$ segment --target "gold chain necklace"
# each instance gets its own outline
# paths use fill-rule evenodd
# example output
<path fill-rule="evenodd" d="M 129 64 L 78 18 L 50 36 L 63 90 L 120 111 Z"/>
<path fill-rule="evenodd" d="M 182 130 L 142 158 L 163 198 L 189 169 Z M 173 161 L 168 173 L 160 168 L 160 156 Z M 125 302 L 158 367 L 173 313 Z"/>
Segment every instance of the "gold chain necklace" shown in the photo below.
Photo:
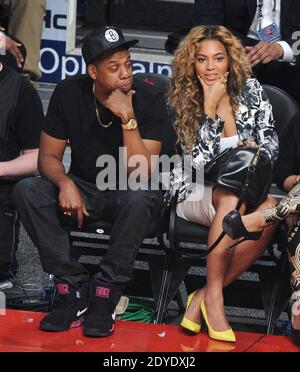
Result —
<path fill-rule="evenodd" d="M 96 115 L 97 120 L 100 125 L 101 126 L 105 128 L 107 128 L 111 126 L 113 122 L 114 116 L 113 117 L 111 121 L 107 124 L 103 124 L 100 118 L 100 115 L 96 99 L 95 92 L 95 84 L 93 84 L 93 92 L 94 100 Z"/>

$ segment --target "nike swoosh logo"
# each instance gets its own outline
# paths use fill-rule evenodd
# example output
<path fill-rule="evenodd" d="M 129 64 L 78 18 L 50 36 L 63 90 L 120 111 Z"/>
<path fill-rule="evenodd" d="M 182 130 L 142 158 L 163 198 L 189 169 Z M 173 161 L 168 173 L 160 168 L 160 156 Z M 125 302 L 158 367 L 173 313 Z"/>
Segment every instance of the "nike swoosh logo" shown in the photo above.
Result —
<path fill-rule="evenodd" d="M 79 317 L 86 312 L 88 308 L 83 309 L 82 311 L 78 311 L 77 313 L 77 317 Z"/>
<path fill-rule="evenodd" d="M 112 318 L 115 322 L 116 316 L 116 312 L 114 310 L 114 313 L 112 314 Z"/>

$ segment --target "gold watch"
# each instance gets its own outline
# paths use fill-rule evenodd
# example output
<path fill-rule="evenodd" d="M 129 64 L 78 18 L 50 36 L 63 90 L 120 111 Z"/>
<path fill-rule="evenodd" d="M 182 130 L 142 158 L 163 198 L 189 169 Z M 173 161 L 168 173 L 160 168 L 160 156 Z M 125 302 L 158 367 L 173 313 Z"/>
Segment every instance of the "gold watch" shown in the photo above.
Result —
<path fill-rule="evenodd" d="M 122 128 L 126 130 L 133 130 L 137 128 L 137 122 L 135 118 L 131 118 L 127 123 L 123 124 L 122 123 Z"/>

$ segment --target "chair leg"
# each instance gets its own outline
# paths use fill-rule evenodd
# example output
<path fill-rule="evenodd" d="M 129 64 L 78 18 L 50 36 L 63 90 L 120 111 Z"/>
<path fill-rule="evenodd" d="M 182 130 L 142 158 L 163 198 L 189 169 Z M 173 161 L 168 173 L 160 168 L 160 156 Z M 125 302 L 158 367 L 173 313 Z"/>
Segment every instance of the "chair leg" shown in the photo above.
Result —
<path fill-rule="evenodd" d="M 157 302 L 156 311 L 155 310 L 156 316 L 154 322 L 154 323 L 161 324 L 163 321 L 166 306 L 166 302 L 169 290 L 172 275 L 172 271 L 170 269 L 170 262 L 171 260 L 170 255 L 167 254 L 165 258 L 165 263 L 163 273 L 162 280 L 159 293 Z"/>
<path fill-rule="evenodd" d="M 180 285 L 185 278 L 189 269 L 192 265 L 192 261 L 182 257 L 173 253 L 166 254 L 166 259 L 161 283 L 160 288 L 156 310 L 156 323 L 160 323 L 163 322 L 164 314 L 169 304 L 174 297 L 178 290 Z"/>
<path fill-rule="evenodd" d="M 176 296 L 176 300 L 178 304 L 178 309 L 180 313 L 181 313 L 185 312 L 186 308 L 186 301 L 183 300 L 182 291 L 183 293 L 183 286 L 184 288 L 184 297 L 186 297 L 186 288 L 184 283 L 182 283 L 179 287 L 177 292 L 175 296 Z"/>
<path fill-rule="evenodd" d="M 270 306 L 269 311 L 267 317 L 267 334 L 273 334 L 276 324 L 278 318 L 284 310 L 288 302 L 290 295 L 289 290 L 289 271 L 287 255 L 283 251 L 280 261 L 279 269 L 277 275 L 273 288 Z"/>

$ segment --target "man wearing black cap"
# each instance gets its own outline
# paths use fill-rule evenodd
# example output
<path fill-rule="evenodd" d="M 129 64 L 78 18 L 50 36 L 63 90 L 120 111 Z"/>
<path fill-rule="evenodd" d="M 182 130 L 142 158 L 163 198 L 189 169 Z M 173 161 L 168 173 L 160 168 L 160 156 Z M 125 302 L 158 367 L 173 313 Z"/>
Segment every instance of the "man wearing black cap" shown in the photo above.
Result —
<path fill-rule="evenodd" d="M 65 331 L 84 322 L 84 335 L 91 337 L 102 337 L 112 334 L 115 321 L 115 308 L 121 296 L 121 288 L 131 280 L 135 256 L 152 222 L 156 219 L 163 204 L 161 191 L 139 189 L 134 191 L 127 187 L 129 182 L 124 170 L 131 174 L 137 167 L 128 165 L 129 158 L 138 155 L 147 161 L 147 166 L 142 177 L 149 177 L 154 167 L 150 160 L 153 155 L 160 155 L 163 129 L 169 119 L 163 95 L 157 91 L 157 87 L 146 82 L 134 85 L 128 48 L 136 44 L 137 40 L 126 41 L 118 28 L 105 26 L 87 37 L 83 44 L 82 53 L 87 66 L 88 74 L 63 81 L 56 87 L 50 102 L 46 123 L 41 138 L 39 169 L 43 177 L 38 179 L 30 179 L 20 183 L 13 194 L 26 229 L 39 251 L 44 270 L 55 275 L 57 294 L 52 312 L 41 321 L 40 328 L 46 331 Z M 66 218 L 75 218 L 79 227 L 89 220 L 103 219 L 113 224 L 109 249 L 101 261 L 98 273 L 89 280 L 89 274 L 83 265 L 71 257 L 68 235 L 58 222 L 61 210 Z M 69 174 L 65 173 L 61 160 L 68 140 L 72 151 L 72 161 Z M 116 162 L 107 176 L 103 178 L 104 165 L 107 156 Z"/>

